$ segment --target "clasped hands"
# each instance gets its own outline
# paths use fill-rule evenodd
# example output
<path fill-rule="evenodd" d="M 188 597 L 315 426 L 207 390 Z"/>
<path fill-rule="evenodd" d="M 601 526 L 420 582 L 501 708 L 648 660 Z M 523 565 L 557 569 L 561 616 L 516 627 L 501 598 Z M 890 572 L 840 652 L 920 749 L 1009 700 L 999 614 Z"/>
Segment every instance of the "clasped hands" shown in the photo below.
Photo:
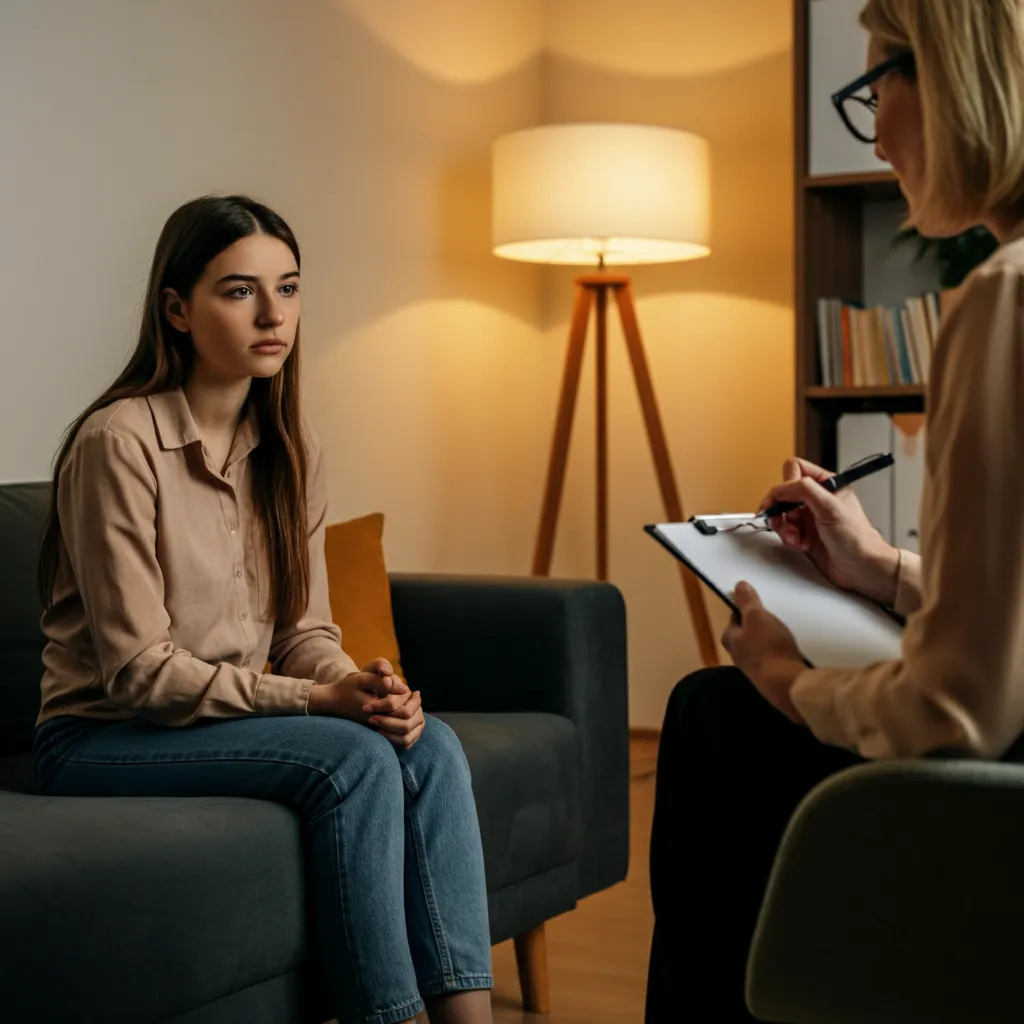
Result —
<path fill-rule="evenodd" d="M 320 681 L 311 688 L 307 708 L 309 714 L 335 715 L 357 721 L 377 730 L 398 750 L 410 749 L 421 735 L 425 725 L 420 691 L 411 691 L 405 682 L 395 674 L 391 665 L 386 659 L 377 659 L 359 671 L 348 674 L 334 681 Z"/>
<path fill-rule="evenodd" d="M 889 606 L 895 601 L 900 553 L 883 539 L 870 521 L 850 487 L 833 494 L 820 485 L 831 473 L 805 460 L 792 458 L 784 463 L 783 482 L 770 490 L 758 508 L 764 509 L 778 502 L 802 502 L 802 506 L 769 522 L 786 548 L 805 552 L 832 583 Z M 790 629 L 764 608 L 754 588 L 742 581 L 737 586 L 732 598 L 740 613 L 739 621 L 734 617 L 722 636 L 722 642 L 736 664 L 765 698 L 791 719 L 802 724 L 802 719 L 792 700 L 791 692 L 797 677 L 806 667 Z"/>

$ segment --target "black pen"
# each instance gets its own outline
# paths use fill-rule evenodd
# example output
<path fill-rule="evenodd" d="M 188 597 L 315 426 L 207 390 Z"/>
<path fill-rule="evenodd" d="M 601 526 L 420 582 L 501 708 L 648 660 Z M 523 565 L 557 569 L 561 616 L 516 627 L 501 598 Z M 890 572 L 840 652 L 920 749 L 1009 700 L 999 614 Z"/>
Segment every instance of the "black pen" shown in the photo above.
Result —
<path fill-rule="evenodd" d="M 830 492 L 834 493 L 865 477 L 892 465 L 894 461 L 892 453 L 881 453 L 866 458 L 854 464 L 847 469 L 828 478 L 821 482 L 821 486 Z M 803 502 L 780 502 L 758 513 L 758 515 L 770 519 L 801 507 Z"/>

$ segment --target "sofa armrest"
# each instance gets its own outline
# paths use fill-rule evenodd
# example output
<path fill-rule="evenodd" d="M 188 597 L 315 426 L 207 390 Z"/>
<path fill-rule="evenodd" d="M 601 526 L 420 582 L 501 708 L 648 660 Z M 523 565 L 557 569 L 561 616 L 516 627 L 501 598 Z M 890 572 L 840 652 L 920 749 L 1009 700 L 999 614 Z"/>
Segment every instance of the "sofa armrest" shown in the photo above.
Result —
<path fill-rule="evenodd" d="M 392 605 L 403 668 L 411 685 L 422 691 L 427 711 L 498 712 L 545 712 L 565 716 L 575 723 L 579 740 L 583 831 L 582 894 L 596 891 L 624 877 L 628 861 L 629 749 L 625 608 L 621 593 L 612 584 L 525 577 L 465 577 L 442 575 L 391 574 Z"/>
<path fill-rule="evenodd" d="M 799 1024 L 957 1024 L 1024 1020 L 1024 990 L 1016 973 L 1024 957 L 1024 933 L 1020 926 L 1024 891 L 1024 766 L 952 760 L 877 762 L 849 769 L 819 785 L 797 809 L 780 846 L 754 937 L 747 973 L 747 1003 L 760 1020 Z"/>

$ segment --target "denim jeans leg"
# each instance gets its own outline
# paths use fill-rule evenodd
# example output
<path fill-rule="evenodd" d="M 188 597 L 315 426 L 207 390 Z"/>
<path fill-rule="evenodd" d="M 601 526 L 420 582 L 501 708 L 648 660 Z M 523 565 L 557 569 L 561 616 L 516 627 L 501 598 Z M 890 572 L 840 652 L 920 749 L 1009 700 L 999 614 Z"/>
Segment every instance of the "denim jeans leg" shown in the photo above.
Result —
<path fill-rule="evenodd" d="M 367 727 L 337 718 L 296 716 L 204 722 L 178 730 L 132 721 L 63 728 L 64 719 L 50 731 L 44 724 L 37 745 L 44 789 L 50 795 L 107 796 L 239 796 L 271 800 L 293 807 L 303 819 L 309 842 L 311 897 L 316 933 L 336 1016 L 346 1024 L 398 1024 L 415 1016 L 422 1008 L 407 930 L 403 894 L 393 881 L 402 877 L 405 855 L 405 794 L 399 759 L 386 739 Z"/>
<path fill-rule="evenodd" d="M 443 721 L 428 715 L 420 741 L 399 755 L 406 792 L 405 891 L 407 927 L 420 993 L 426 997 L 472 989 L 488 989 L 493 986 L 483 853 L 469 767 L 457 736 Z"/>

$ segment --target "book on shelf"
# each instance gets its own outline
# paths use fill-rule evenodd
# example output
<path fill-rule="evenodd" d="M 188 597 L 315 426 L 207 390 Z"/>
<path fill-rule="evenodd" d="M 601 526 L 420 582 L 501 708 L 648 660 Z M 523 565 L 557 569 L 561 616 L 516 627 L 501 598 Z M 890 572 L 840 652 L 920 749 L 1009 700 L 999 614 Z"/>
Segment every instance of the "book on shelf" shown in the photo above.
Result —
<path fill-rule="evenodd" d="M 927 383 L 932 352 L 939 331 L 940 304 L 937 292 L 911 297 L 898 307 L 877 306 L 871 307 L 834 298 L 819 298 L 817 305 L 817 320 L 819 383 L 826 387 L 863 387 L 921 385 Z"/>

